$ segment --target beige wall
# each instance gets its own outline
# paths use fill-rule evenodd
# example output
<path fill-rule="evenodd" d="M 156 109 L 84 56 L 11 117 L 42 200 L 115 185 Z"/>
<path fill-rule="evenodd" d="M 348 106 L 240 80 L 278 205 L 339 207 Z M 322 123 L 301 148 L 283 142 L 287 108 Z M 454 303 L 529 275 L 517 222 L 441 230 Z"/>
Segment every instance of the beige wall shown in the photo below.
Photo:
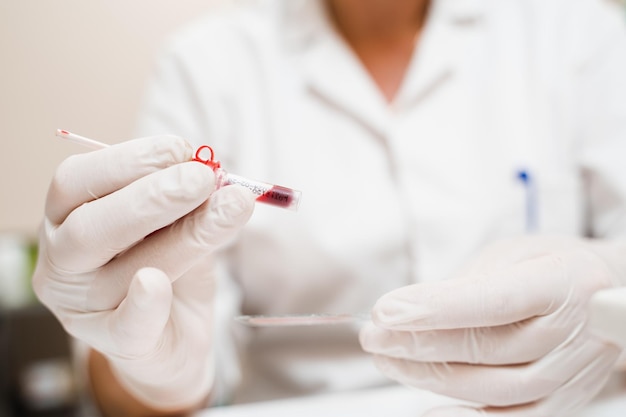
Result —
<path fill-rule="evenodd" d="M 0 0 L 0 140 L 0 232 L 21 232 L 34 237 L 42 215 L 47 186 L 56 166 L 67 156 L 83 149 L 54 139 L 55 129 L 61 128 L 112 143 L 129 138 L 132 133 L 138 105 L 147 76 L 152 69 L 156 50 L 167 34 L 195 16 L 207 11 L 223 0 Z"/>

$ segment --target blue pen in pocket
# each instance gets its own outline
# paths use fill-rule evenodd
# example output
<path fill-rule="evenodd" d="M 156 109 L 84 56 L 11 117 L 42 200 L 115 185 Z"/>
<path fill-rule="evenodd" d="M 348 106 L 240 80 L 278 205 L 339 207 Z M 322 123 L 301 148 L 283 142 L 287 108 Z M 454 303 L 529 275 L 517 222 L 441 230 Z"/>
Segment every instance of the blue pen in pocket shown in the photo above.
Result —
<path fill-rule="evenodd" d="M 522 169 L 516 173 L 516 177 L 521 183 L 524 188 L 525 200 L 525 229 L 527 233 L 532 233 L 537 231 L 538 224 L 537 211 L 538 204 L 537 203 L 537 196 L 535 180 L 528 170 Z"/>

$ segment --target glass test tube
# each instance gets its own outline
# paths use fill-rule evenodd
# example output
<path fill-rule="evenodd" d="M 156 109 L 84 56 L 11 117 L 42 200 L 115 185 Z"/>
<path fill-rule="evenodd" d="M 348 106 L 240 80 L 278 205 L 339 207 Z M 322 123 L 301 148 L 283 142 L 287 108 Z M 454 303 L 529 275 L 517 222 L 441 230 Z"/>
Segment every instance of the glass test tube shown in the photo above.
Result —
<path fill-rule="evenodd" d="M 257 196 L 255 201 L 294 211 L 297 211 L 302 192 L 281 186 L 249 179 L 238 175 L 232 174 L 223 169 L 220 162 L 215 160 L 213 149 L 207 145 L 203 145 L 198 148 L 193 160 L 207 165 L 212 168 L 216 176 L 216 188 L 229 185 L 238 184 L 248 189 Z M 206 151 L 210 153 L 208 158 L 203 158 L 202 153 Z"/>
<path fill-rule="evenodd" d="M 248 189 L 257 196 L 256 201 L 291 210 L 295 212 L 298 208 L 301 197 L 300 191 L 277 185 L 248 179 L 238 175 L 232 174 L 221 168 L 216 168 L 214 171 L 216 175 L 216 188 L 229 185 L 238 184 Z"/>

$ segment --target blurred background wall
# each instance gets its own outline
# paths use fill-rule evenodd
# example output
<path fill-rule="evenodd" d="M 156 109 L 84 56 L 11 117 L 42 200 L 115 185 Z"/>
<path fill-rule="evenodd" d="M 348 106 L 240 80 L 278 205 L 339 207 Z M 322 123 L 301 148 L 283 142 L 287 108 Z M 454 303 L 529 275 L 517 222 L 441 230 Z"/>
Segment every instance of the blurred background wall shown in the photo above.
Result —
<path fill-rule="evenodd" d="M 147 76 L 153 68 L 155 54 L 166 36 L 184 23 L 224 2 L 218 0 L 0 0 L 0 147 L 0 233 L 18 233 L 31 237 L 35 235 L 42 214 L 47 186 L 56 166 L 68 155 L 82 150 L 54 139 L 55 129 L 61 128 L 112 143 L 131 138 L 138 106 Z"/>
<path fill-rule="evenodd" d="M 56 166 L 70 154 L 85 151 L 79 147 L 56 139 L 55 130 L 61 128 L 111 143 L 131 138 L 139 105 L 147 79 L 153 70 L 159 47 L 168 35 L 187 22 L 231 0 L 0 0 L 0 402 L 0 416 L 41 417 L 70 416 L 76 405 L 75 387 L 70 361 L 70 349 L 68 337 L 53 316 L 35 301 L 29 284 L 35 252 L 36 233 L 43 214 L 46 190 Z"/>

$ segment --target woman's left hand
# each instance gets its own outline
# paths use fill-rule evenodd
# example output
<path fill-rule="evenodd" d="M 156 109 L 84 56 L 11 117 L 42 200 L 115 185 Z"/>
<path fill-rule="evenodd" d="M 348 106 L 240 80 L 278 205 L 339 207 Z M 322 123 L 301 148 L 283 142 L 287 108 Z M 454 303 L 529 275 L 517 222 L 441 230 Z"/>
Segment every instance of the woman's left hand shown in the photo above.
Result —
<path fill-rule="evenodd" d="M 363 329 L 360 336 L 363 349 L 374 354 L 375 363 L 384 374 L 404 384 L 480 404 L 476 407 L 448 407 L 430 411 L 426 416 L 451 416 L 552 417 L 564 415 L 583 406 L 603 387 L 620 354 L 619 348 L 592 335 L 586 327 L 588 299 L 598 290 L 619 285 L 619 275 L 610 246 L 573 238 L 526 237 L 502 242 L 489 248 L 458 278 L 440 282 L 411 285 L 388 293 L 379 300 L 373 310 L 373 323 Z"/>

